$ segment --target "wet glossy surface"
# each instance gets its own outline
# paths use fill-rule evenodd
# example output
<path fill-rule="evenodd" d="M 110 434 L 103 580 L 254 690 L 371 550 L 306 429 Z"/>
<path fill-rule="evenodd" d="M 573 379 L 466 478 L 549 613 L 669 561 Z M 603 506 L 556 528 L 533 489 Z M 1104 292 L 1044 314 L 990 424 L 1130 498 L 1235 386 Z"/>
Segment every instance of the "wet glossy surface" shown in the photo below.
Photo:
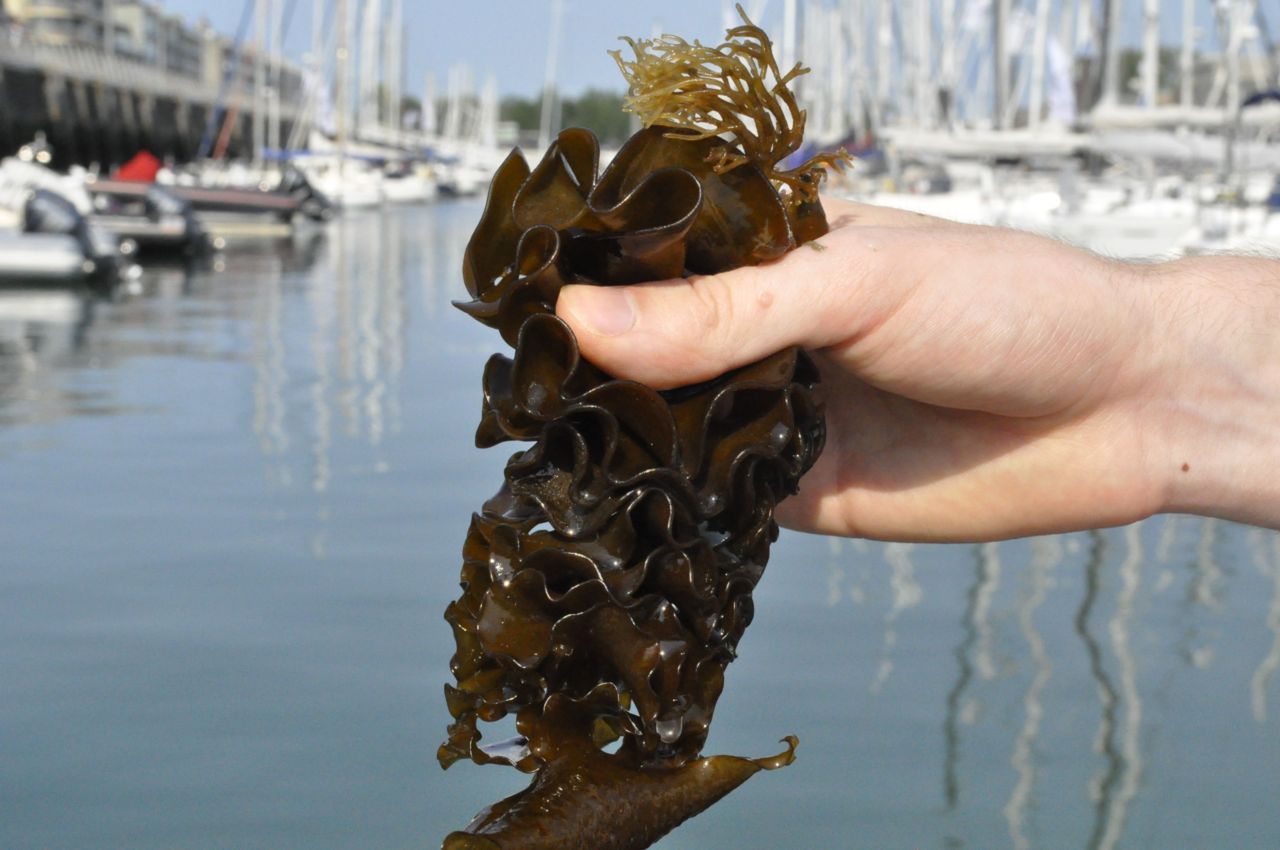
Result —
<path fill-rule="evenodd" d="M 495 805 L 466 828 L 504 848 L 594 847 L 600 850 L 641 850 L 745 781 L 761 766 L 743 758 L 699 759 L 730 662 L 754 613 L 752 595 L 779 532 L 772 513 L 816 460 L 826 436 L 815 367 L 805 353 L 793 348 L 704 383 L 661 393 L 604 373 L 582 358 L 571 330 L 553 313 L 559 291 L 567 282 L 603 286 L 724 271 L 768 260 L 798 246 L 792 214 L 762 170 L 747 164 L 721 175 L 711 165 L 717 140 L 679 138 L 654 128 L 637 132 L 598 176 L 598 144 L 587 130 L 565 129 L 532 170 L 516 150 L 495 175 L 485 210 L 466 251 L 464 311 L 499 331 L 515 352 L 494 355 L 486 367 L 478 447 L 510 441 L 532 443 L 507 463 L 501 488 L 474 516 L 463 553 L 460 598 L 444 612 L 458 642 L 445 695 L 453 721 L 438 756 L 443 768 L 463 759 L 538 773 L 529 790 Z M 515 716 L 518 738 L 484 742 L 488 725 Z M 445 845 L 463 847 L 471 840 L 455 834 Z"/>
<path fill-rule="evenodd" d="M 471 511 L 492 493 L 507 452 L 471 448 L 482 371 L 496 335 L 452 308 L 464 246 L 481 210 L 473 204 L 355 217 L 289 260 L 241 254 L 222 275 L 150 275 L 145 293 L 110 304 L 57 293 L 0 294 L 0 848 L 263 848 L 430 848 L 479 808 L 526 785 L 526 776 L 500 768 L 439 769 L 433 756 L 447 717 L 439 688 L 454 642 L 439 612 L 457 595 L 458 554 Z M 769 755 L 784 731 L 802 739 L 794 766 L 750 782 L 655 846 L 666 850 L 730 848 L 1280 847 L 1280 545 L 1275 534 L 1192 518 L 1158 518 L 1137 528 L 988 546 L 887 546 L 783 534 L 755 595 L 756 616 L 728 676 L 706 751 Z"/>

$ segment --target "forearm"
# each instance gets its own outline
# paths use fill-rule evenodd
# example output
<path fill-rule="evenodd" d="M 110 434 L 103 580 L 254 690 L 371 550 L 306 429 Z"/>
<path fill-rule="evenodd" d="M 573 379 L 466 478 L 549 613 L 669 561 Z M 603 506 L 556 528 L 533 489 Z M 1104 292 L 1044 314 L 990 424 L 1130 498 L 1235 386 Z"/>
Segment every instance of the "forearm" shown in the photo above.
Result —
<path fill-rule="evenodd" d="M 1238 257 L 1199 257 L 1169 263 L 1142 273 L 1151 307 L 1154 390 L 1147 412 L 1151 429 L 1157 434 L 1152 459 L 1165 486 L 1164 510 L 1211 515 L 1280 529 L 1280 261 Z"/>

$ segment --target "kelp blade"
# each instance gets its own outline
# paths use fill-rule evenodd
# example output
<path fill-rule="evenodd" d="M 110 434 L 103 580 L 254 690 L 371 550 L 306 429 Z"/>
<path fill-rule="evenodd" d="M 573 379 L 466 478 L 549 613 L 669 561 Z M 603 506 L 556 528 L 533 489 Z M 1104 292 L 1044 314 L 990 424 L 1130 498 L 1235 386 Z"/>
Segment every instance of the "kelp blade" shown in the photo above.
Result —
<path fill-rule="evenodd" d="M 792 763 L 797 739 L 788 737 L 786 750 L 773 757 L 753 760 L 732 756 L 717 756 L 699 759 L 678 768 L 635 768 L 622 765 L 617 758 L 601 752 L 585 759 L 562 759 L 543 767 L 529 787 L 481 812 L 465 830 L 453 833 L 444 840 L 443 850 L 564 850 L 568 848 L 592 848 L 596 850 L 643 850 L 689 818 L 708 808 L 761 770 L 772 770 Z"/>

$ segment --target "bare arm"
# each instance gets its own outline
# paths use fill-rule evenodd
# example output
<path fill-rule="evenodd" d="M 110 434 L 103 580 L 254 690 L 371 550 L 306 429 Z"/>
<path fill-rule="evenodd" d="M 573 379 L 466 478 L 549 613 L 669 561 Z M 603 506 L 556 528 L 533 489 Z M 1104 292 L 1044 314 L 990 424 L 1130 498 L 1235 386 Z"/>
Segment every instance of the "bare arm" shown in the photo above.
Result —
<path fill-rule="evenodd" d="M 1139 284 L 1157 322 L 1151 348 L 1154 358 L 1153 379 L 1156 401 L 1147 414 L 1160 428 L 1166 468 L 1175 468 L 1159 510 L 1198 513 L 1280 528 L 1280 260 L 1226 256 L 1190 258 L 1138 272 Z"/>
<path fill-rule="evenodd" d="M 1280 527 L 1280 261 L 1203 257 L 1150 267 L 1118 263 L 1027 233 L 964 225 L 865 205 L 826 201 L 832 233 L 772 264 L 709 277 L 614 288 L 567 287 L 557 310 L 573 328 L 587 357 L 613 373 L 664 388 L 696 382 L 796 343 L 813 351 L 822 369 L 829 414 L 830 445 L 795 497 L 780 505 L 779 518 L 791 527 L 825 533 L 917 540 L 989 539 L 1126 523 L 1160 511 L 1190 511 Z"/>

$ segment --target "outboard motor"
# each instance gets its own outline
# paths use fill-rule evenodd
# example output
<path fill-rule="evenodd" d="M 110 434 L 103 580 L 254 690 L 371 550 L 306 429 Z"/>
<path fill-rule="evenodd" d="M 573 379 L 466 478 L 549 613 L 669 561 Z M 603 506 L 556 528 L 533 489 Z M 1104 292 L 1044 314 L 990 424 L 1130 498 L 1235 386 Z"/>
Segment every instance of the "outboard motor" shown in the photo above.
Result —
<path fill-rule="evenodd" d="M 294 165 L 288 165 L 283 171 L 277 191 L 286 194 L 299 201 L 301 212 L 311 220 L 322 222 L 332 220 L 335 210 L 333 202 L 313 186 L 304 173 Z"/>
<path fill-rule="evenodd" d="M 72 236 L 83 252 L 85 276 L 95 283 L 111 284 L 120 279 L 124 264 L 118 247 L 110 235 L 92 226 L 68 199 L 46 189 L 33 189 L 23 208 L 23 231 L 27 233 L 40 233 Z"/>
<path fill-rule="evenodd" d="M 29 192 L 23 208 L 23 232 L 60 234 L 80 237 L 87 232 L 87 222 L 70 201 L 51 191 L 44 189 L 34 189 Z"/>
<path fill-rule="evenodd" d="M 194 256 L 206 254 L 213 248 L 213 243 L 204 227 L 196 215 L 191 203 L 181 198 L 159 185 L 152 184 L 146 189 L 145 201 L 147 216 L 153 221 L 159 221 L 165 218 L 181 218 L 185 225 L 185 253 Z"/>

